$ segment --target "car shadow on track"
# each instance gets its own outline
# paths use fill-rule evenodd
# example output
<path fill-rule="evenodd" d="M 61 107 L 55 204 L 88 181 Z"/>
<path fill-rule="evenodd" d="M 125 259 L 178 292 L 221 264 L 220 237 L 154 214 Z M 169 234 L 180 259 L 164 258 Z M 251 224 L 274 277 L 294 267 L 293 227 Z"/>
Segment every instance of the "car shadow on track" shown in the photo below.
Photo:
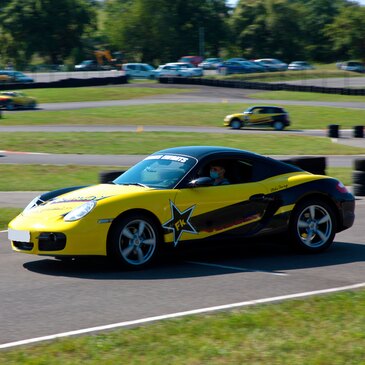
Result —
<path fill-rule="evenodd" d="M 326 252 L 318 254 L 300 254 L 294 251 L 286 244 L 276 241 L 262 240 L 243 244 L 238 242 L 220 242 L 210 243 L 208 248 L 205 244 L 192 244 L 179 247 L 167 254 L 154 266 L 143 270 L 133 271 L 122 269 L 113 265 L 105 258 L 79 258 L 65 262 L 54 259 L 41 259 L 24 263 L 24 269 L 45 275 L 70 277 L 86 279 L 103 280 L 150 280 L 173 279 L 223 275 L 231 273 L 262 271 L 269 273 L 278 274 L 293 270 L 333 266 L 365 261 L 365 245 L 342 242 L 337 242 Z"/>

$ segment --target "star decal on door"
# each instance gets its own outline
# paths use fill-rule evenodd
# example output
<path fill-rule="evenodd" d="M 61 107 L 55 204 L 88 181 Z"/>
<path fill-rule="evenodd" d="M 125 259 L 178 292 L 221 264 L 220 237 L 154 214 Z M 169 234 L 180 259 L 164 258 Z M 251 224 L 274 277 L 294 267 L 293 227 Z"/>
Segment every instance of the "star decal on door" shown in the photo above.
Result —
<path fill-rule="evenodd" d="M 191 233 L 196 234 L 198 233 L 193 226 L 190 221 L 191 216 L 195 207 L 195 205 L 181 212 L 170 199 L 170 206 L 172 215 L 171 219 L 162 225 L 165 229 L 173 231 L 174 235 L 174 246 L 176 247 L 181 236 L 183 232 L 187 232 Z"/>

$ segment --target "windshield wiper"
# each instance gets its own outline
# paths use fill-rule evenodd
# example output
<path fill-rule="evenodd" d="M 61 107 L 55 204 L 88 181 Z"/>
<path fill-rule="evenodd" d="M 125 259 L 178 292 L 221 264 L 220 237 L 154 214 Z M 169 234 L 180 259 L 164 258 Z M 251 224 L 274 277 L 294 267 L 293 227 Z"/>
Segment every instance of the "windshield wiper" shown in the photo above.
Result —
<path fill-rule="evenodd" d="M 134 183 L 123 183 L 119 185 L 131 185 L 140 186 L 146 188 L 148 188 L 148 186 L 144 184 L 136 182 Z"/>

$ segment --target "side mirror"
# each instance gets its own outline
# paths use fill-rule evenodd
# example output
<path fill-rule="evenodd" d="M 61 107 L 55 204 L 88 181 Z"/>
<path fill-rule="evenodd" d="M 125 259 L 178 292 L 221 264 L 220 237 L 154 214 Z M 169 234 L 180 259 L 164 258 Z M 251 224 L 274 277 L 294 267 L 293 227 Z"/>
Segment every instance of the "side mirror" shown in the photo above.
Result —
<path fill-rule="evenodd" d="M 195 179 L 193 180 L 188 183 L 188 187 L 192 188 L 194 187 L 211 186 L 212 186 L 213 180 L 209 177 L 201 177 L 197 179 Z"/>

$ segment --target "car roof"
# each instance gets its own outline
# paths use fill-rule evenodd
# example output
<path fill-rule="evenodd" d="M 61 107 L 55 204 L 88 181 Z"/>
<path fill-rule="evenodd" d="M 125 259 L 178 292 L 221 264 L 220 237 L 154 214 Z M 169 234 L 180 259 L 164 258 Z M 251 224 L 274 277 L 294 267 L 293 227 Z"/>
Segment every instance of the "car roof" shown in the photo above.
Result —
<path fill-rule="evenodd" d="M 175 154 L 189 156 L 194 157 L 198 159 L 211 155 L 218 154 L 241 154 L 246 157 L 250 156 L 253 157 L 253 156 L 265 158 L 264 156 L 259 155 L 252 152 L 239 149 L 220 146 L 184 146 L 180 147 L 175 147 L 162 150 L 156 152 L 153 154 Z"/>

